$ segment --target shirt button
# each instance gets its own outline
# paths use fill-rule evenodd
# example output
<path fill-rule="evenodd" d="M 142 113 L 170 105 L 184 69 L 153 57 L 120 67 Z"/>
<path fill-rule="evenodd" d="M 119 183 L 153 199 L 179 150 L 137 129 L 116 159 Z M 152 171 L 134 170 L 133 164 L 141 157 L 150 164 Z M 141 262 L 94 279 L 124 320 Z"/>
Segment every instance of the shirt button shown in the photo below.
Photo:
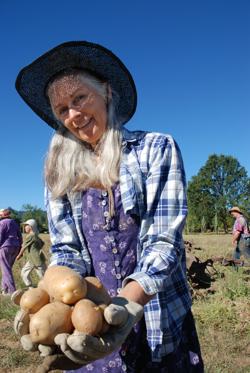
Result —
<path fill-rule="evenodd" d="M 114 262 L 114 264 L 117 268 L 119 266 L 120 262 L 118 260 Z"/>
<path fill-rule="evenodd" d="M 121 274 L 118 273 L 117 275 L 116 273 L 116 277 L 117 279 L 121 279 Z"/>
<path fill-rule="evenodd" d="M 117 288 L 117 294 L 119 294 L 121 290 L 121 288 Z M 123 355 L 123 357 L 126 353 L 123 349 L 121 353 Z"/>
<path fill-rule="evenodd" d="M 124 350 L 122 350 L 121 353 L 122 356 L 125 356 L 126 355 L 126 351 Z M 118 289 L 117 288 L 117 290 L 118 290 Z"/>
<path fill-rule="evenodd" d="M 122 366 L 122 370 L 125 372 L 127 369 L 126 365 L 124 363 Z"/>
<path fill-rule="evenodd" d="M 106 192 L 108 191 L 104 191 L 101 193 L 103 197 L 106 197 L 108 193 Z"/>
<path fill-rule="evenodd" d="M 107 211 L 104 212 L 104 217 L 108 217 L 109 216 L 109 212 Z"/>
<path fill-rule="evenodd" d="M 117 254 L 118 252 L 117 248 L 113 248 L 112 251 L 114 254 Z"/>
<path fill-rule="evenodd" d="M 108 203 L 104 200 L 101 202 L 102 206 L 104 206 Z"/>

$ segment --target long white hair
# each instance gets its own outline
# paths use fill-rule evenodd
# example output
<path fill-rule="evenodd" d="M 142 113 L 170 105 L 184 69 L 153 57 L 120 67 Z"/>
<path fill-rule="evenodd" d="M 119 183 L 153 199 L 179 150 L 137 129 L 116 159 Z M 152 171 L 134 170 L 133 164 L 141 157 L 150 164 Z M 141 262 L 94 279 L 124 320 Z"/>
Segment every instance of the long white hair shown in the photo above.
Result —
<path fill-rule="evenodd" d="M 111 97 L 107 98 L 107 85 L 88 73 L 83 71 L 74 73 L 81 75 L 86 83 L 95 89 L 104 99 L 108 103 L 107 108 L 107 129 L 98 144 L 98 154 L 92 149 L 90 145 L 78 139 L 62 125 L 56 132 L 52 138 L 46 158 L 44 171 L 45 177 L 45 181 L 54 198 L 65 195 L 68 191 L 77 191 L 84 190 L 91 186 L 101 185 L 105 188 L 110 189 L 113 184 L 119 180 L 119 169 L 121 154 L 121 125 L 116 118 L 116 110 L 117 94 L 112 91 Z"/>

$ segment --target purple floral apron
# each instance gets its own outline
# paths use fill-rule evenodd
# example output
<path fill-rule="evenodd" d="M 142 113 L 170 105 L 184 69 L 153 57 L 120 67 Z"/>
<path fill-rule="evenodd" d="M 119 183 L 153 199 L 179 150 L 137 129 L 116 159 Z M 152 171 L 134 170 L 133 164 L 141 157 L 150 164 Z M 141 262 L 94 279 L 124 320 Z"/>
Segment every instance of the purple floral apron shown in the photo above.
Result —
<path fill-rule="evenodd" d="M 122 205 L 119 183 L 112 188 L 114 199 L 115 215 L 110 221 L 109 216 L 109 210 L 108 193 L 103 190 L 93 188 L 89 188 L 83 195 L 82 204 L 82 228 L 92 260 L 92 275 L 98 277 L 112 297 L 117 295 L 122 285 L 122 281 L 134 270 L 136 263 L 136 251 L 139 228 L 139 221 L 138 217 L 125 214 Z M 147 343 L 145 322 L 143 318 L 133 329 L 121 348 L 102 359 L 93 362 L 79 369 L 66 372 L 71 373 L 121 373 L 126 372 L 130 373 L 163 372 L 161 373 L 174 372 L 202 372 L 202 370 L 172 370 L 176 361 L 179 365 L 180 357 L 175 354 L 169 354 L 175 357 L 168 362 L 156 363 L 151 362 L 150 350 Z M 189 327 L 193 325 L 192 332 L 194 325 L 189 323 Z M 167 368 L 168 363 L 171 370 Z"/>

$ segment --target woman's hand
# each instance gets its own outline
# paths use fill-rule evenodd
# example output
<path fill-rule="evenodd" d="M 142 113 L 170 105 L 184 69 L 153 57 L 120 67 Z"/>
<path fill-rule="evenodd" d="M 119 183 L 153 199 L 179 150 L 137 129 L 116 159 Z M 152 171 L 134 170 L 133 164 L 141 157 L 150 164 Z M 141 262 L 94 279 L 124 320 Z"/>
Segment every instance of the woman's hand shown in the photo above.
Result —
<path fill-rule="evenodd" d="M 16 257 L 16 260 L 19 260 L 22 256 L 23 258 L 24 250 L 21 249 Z"/>
<path fill-rule="evenodd" d="M 115 297 L 110 304 L 104 311 L 104 317 L 106 321 L 110 326 L 109 330 L 101 337 L 96 337 L 75 331 L 73 334 L 62 333 L 55 336 L 55 346 L 48 346 L 37 344 L 32 342 L 29 333 L 29 315 L 20 309 L 17 313 L 14 322 L 14 327 L 16 334 L 20 336 L 20 341 L 25 351 L 39 351 L 40 356 L 44 357 L 43 363 L 37 367 L 36 373 L 46 373 L 55 369 L 61 369 L 74 370 L 91 362 L 102 358 L 108 355 L 121 346 L 126 339 L 136 322 L 140 320 L 143 314 L 143 307 L 139 304 L 121 297 Z M 15 291 L 12 300 L 18 306 L 23 293 L 26 289 Z"/>
<path fill-rule="evenodd" d="M 120 290 L 119 296 L 123 297 L 131 301 L 133 301 L 140 304 L 144 306 L 145 305 L 155 296 L 155 294 L 149 295 L 145 293 L 143 289 L 137 281 L 131 280 Z"/>
<path fill-rule="evenodd" d="M 102 358 L 116 350 L 126 339 L 135 323 L 139 321 L 143 314 L 143 307 L 135 302 L 131 302 L 121 297 L 112 298 L 112 303 L 107 307 L 105 308 L 104 315 L 105 319 L 110 325 L 109 330 L 101 337 L 95 337 L 82 333 L 76 331 L 70 335 L 66 333 L 58 334 L 55 338 L 55 342 L 60 349 L 60 353 L 55 353 L 46 357 L 41 365 L 37 368 L 36 373 L 46 373 L 54 369 L 68 369 L 66 370 L 76 369 L 80 367 Z M 41 347 L 39 349 L 41 352 Z"/>
<path fill-rule="evenodd" d="M 17 312 L 14 319 L 14 330 L 16 334 L 20 337 L 20 342 L 22 346 L 25 351 L 35 351 L 39 352 L 41 357 L 44 357 L 43 363 L 36 368 L 36 373 L 46 373 L 52 370 L 58 369 L 62 369 L 73 370 L 81 367 L 83 364 L 80 365 L 75 363 L 66 356 L 60 350 L 57 345 L 51 346 L 34 343 L 32 341 L 29 332 L 29 324 L 30 320 L 29 313 L 25 311 L 20 308 Z M 25 291 L 27 291 L 27 288 L 23 289 L 19 289 L 13 293 L 11 299 L 14 304 L 20 306 L 20 300 Z"/>
<path fill-rule="evenodd" d="M 100 337 L 96 337 L 75 331 L 72 335 L 68 335 L 64 333 L 60 334 L 55 337 L 55 343 L 59 346 L 61 350 L 69 359 L 78 364 L 86 365 L 92 361 L 100 359 L 111 353 L 121 346 L 124 342 L 132 329 L 135 323 L 139 321 L 143 314 L 143 307 L 137 303 L 129 301 L 121 297 L 114 297 L 110 305 L 105 308 L 104 315 L 106 321 L 110 324 L 110 328 L 105 334 Z"/>

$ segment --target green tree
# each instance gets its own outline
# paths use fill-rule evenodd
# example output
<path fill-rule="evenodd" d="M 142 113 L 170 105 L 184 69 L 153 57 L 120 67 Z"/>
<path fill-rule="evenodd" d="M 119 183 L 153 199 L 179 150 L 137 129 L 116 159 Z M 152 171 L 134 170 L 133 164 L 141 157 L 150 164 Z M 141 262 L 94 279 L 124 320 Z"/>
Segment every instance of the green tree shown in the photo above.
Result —
<path fill-rule="evenodd" d="M 229 224 L 231 225 L 231 219 L 228 213 L 228 209 L 233 205 L 237 205 L 243 208 L 247 216 L 250 209 L 249 200 L 250 184 L 250 180 L 244 167 L 239 164 L 238 160 L 230 156 L 212 154 L 208 159 L 205 165 L 200 170 L 197 175 L 192 178 L 188 185 L 188 197 L 189 213 L 196 216 L 197 221 L 201 222 L 204 216 L 207 224 L 207 228 L 214 230 L 214 217 L 217 216 L 219 226 L 221 226 L 227 233 Z"/>
<path fill-rule="evenodd" d="M 37 222 L 40 233 L 48 230 L 48 226 L 47 217 L 46 211 L 44 211 L 36 206 L 33 206 L 29 204 L 26 204 L 22 206 L 23 211 L 22 214 L 22 222 L 23 222 L 29 219 L 35 219 Z"/>

